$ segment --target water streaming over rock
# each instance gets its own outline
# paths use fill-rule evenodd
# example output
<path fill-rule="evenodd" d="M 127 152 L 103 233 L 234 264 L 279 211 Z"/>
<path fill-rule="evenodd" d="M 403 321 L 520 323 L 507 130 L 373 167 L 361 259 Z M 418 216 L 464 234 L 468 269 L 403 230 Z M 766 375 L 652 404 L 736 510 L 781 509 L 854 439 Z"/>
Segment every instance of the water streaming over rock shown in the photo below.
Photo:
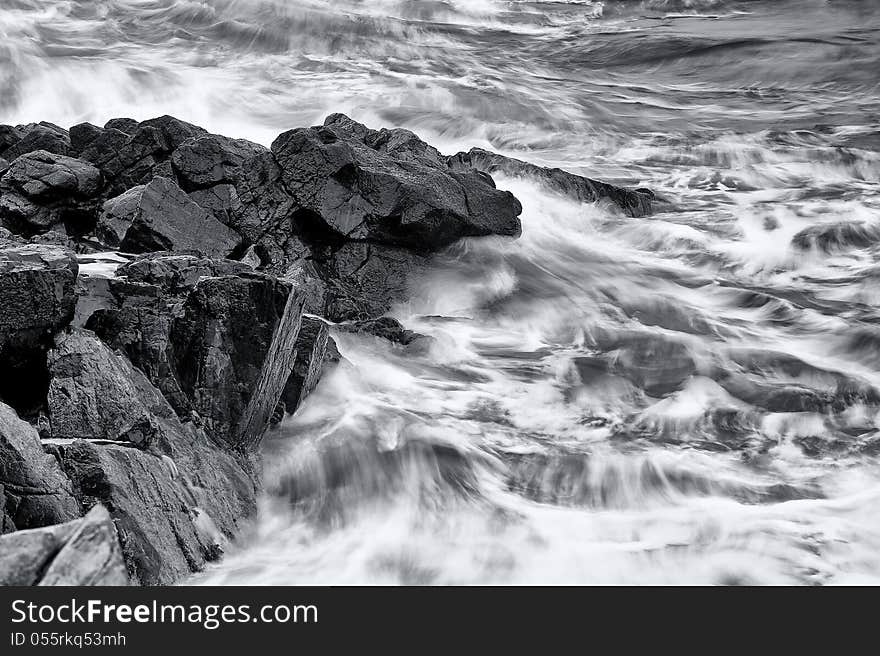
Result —
<path fill-rule="evenodd" d="M 475 146 L 620 184 L 649 188 L 670 202 L 668 211 L 633 219 L 603 207 L 578 204 L 525 179 L 495 176 L 523 202 L 523 237 L 464 241 L 439 257 L 393 316 L 434 340 L 401 347 L 364 335 L 336 335 L 346 362 L 325 378 L 297 415 L 271 434 L 265 449 L 266 492 L 257 526 L 220 563 L 195 580 L 210 583 L 880 583 L 880 266 L 880 7 L 872 0 L 662 0 L 557 2 L 484 0 L 6 0 L 0 10 L 0 122 L 78 122 L 172 114 L 220 133 L 266 143 L 285 128 L 316 123 L 336 110 L 372 126 L 407 126 L 448 154 Z"/>

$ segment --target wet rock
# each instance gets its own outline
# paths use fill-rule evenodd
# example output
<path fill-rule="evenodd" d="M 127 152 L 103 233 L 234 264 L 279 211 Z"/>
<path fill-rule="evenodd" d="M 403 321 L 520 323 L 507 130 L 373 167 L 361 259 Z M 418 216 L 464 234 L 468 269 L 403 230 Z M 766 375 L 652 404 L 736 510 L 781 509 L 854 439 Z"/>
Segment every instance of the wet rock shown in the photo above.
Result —
<path fill-rule="evenodd" d="M 493 235 L 517 236 L 520 232 L 520 204 L 510 193 L 497 190 L 490 177 L 473 170 L 455 171 L 448 168 L 439 153 L 406 130 L 370 130 L 342 115 L 329 116 L 322 127 L 294 130 L 281 134 L 272 145 L 272 151 L 282 170 L 281 180 L 300 208 L 307 211 L 324 232 L 341 239 L 361 240 L 425 251 L 437 250 L 462 237 Z"/>
<path fill-rule="evenodd" d="M 77 143 L 82 149 L 77 156 L 92 163 L 101 170 L 107 182 L 109 195 L 119 194 L 135 186 L 146 184 L 157 174 L 174 177 L 168 161 L 174 149 L 187 139 L 207 133 L 203 129 L 168 116 L 164 116 L 139 123 L 136 128 L 128 118 L 109 122 L 104 128 L 96 131 L 78 126 L 72 129 L 82 137 Z"/>
<path fill-rule="evenodd" d="M 284 388 L 279 405 L 272 420 L 277 421 L 286 413 L 293 414 L 304 400 L 314 389 L 323 373 L 339 361 L 340 357 L 329 334 L 329 326 L 322 320 L 315 317 L 303 316 L 296 345 L 297 351 L 293 369 Z"/>
<path fill-rule="evenodd" d="M 193 409 L 202 417 L 213 434 L 234 444 L 244 440 L 251 444 L 259 440 L 268 424 L 292 369 L 302 309 L 302 298 L 292 289 L 272 278 L 257 273 L 219 278 L 205 278 L 197 284 L 184 304 L 182 314 L 172 325 L 171 342 L 175 349 L 177 378 Z"/>
<path fill-rule="evenodd" d="M 3 489 L 5 500 L 5 513 L 18 529 L 35 528 L 68 521 L 80 516 L 80 506 L 72 495 L 70 482 L 59 467 L 55 459 L 44 452 L 38 433 L 31 425 L 20 419 L 13 409 L 0 402 L 0 485 Z"/>
<path fill-rule="evenodd" d="M 326 259 L 313 261 L 319 277 L 324 282 L 323 297 L 323 315 L 335 322 L 371 319 L 385 314 L 395 303 L 407 300 L 410 290 L 410 280 L 427 266 L 428 259 L 403 249 L 362 242 L 347 242 Z"/>
<path fill-rule="evenodd" d="M 172 153 L 171 162 L 182 187 L 188 190 L 202 189 L 224 183 L 233 184 L 238 180 L 241 174 L 241 168 L 256 156 L 267 153 L 268 149 L 255 143 L 240 139 L 232 139 L 216 135 L 203 135 L 185 141 Z"/>
<path fill-rule="evenodd" d="M 293 364 L 289 341 L 296 342 L 302 299 L 297 290 L 271 276 L 257 273 L 243 263 L 164 253 L 141 257 L 117 270 L 118 279 L 110 282 L 110 290 L 117 300 L 113 307 L 97 310 L 85 325 L 113 348 L 122 351 L 166 397 L 181 418 L 195 412 L 214 436 L 229 443 L 237 443 L 240 424 L 255 394 L 274 411 Z M 287 308 L 292 296 L 296 302 L 295 308 Z M 263 370 L 268 359 L 269 369 Z"/>
<path fill-rule="evenodd" d="M 133 580 L 145 585 L 170 584 L 202 568 L 207 561 L 216 559 L 223 552 L 217 536 L 206 530 L 205 525 L 232 532 L 255 511 L 255 488 L 253 480 L 244 467 L 231 456 L 208 447 L 206 438 L 190 427 L 190 432 L 182 435 L 174 446 L 198 453 L 195 460 L 175 453 L 175 457 L 153 454 L 132 447 L 110 444 L 99 445 L 80 440 L 59 447 L 59 457 L 74 486 L 75 493 L 86 508 L 100 502 L 109 509 L 117 528 L 127 568 Z M 222 514 L 222 510 L 235 514 L 235 523 Z M 206 522 L 203 513 L 212 519 Z"/>
<path fill-rule="evenodd" d="M 0 316 L 0 354 L 7 349 L 27 347 L 37 344 L 46 336 L 58 331 L 72 319 L 75 305 L 75 282 L 78 272 L 78 265 L 75 256 L 68 250 L 60 247 L 45 245 L 34 245 L 0 241 L 0 307 L 4 308 Z"/>
<path fill-rule="evenodd" d="M 25 133 L 25 126 L 15 126 L 3 124 L 4 125 L 0 125 L 0 156 L 4 155 L 9 148 L 21 141 Z"/>
<path fill-rule="evenodd" d="M 0 536 L 0 586 L 29 586 L 39 584 L 42 574 L 64 545 L 76 531 L 77 527 L 82 523 L 82 519 L 75 519 L 68 522 L 45 527 L 23 530 Z"/>
<path fill-rule="evenodd" d="M 175 150 L 171 158 L 171 165 L 182 188 L 187 191 L 192 199 L 221 222 L 231 227 L 250 243 L 255 243 L 272 230 L 286 234 L 274 248 L 283 247 L 283 242 L 291 233 L 290 217 L 296 208 L 293 200 L 281 184 L 281 171 L 269 149 L 246 140 L 232 139 L 217 135 L 203 135 L 186 140 Z M 278 235 L 266 238 L 271 243 Z"/>
<path fill-rule="evenodd" d="M 197 250 L 214 257 L 224 257 L 233 251 L 241 241 L 236 233 L 218 221 L 187 196 L 173 181 L 159 176 L 145 185 L 133 188 L 105 203 L 96 230 L 97 237 L 109 247 L 133 253 L 174 250 Z"/>
<path fill-rule="evenodd" d="M 731 395 L 745 402 L 769 412 L 780 413 L 807 412 L 824 412 L 830 408 L 833 402 L 833 395 L 800 385 L 769 382 L 755 379 L 748 376 L 738 375 L 734 373 L 720 380 L 719 384 Z"/>
<path fill-rule="evenodd" d="M 141 256 L 117 269 L 117 278 L 108 282 L 110 299 L 105 307 L 97 309 L 86 322 L 86 327 L 92 330 L 112 348 L 126 354 L 132 363 L 145 374 L 170 402 L 180 416 L 188 416 L 192 409 L 191 402 L 180 386 L 177 378 L 175 349 L 170 340 L 173 323 L 182 313 L 183 304 L 202 277 L 220 277 L 253 272 L 247 265 L 227 260 L 215 260 L 192 254 L 155 253 Z"/>
<path fill-rule="evenodd" d="M 44 586 L 121 586 L 130 584 L 124 563 L 115 525 L 106 509 L 98 504 L 82 519 L 76 521 L 74 530 L 47 564 L 37 585 Z"/>
<path fill-rule="evenodd" d="M 125 441 L 145 449 L 162 433 L 156 419 L 174 417 L 174 412 L 165 399 L 147 379 L 124 358 L 114 353 L 92 333 L 87 331 L 76 331 L 57 336 L 55 348 L 47 355 L 50 380 L 47 400 L 51 437 L 58 439 L 101 439 Z"/>
<path fill-rule="evenodd" d="M 106 129 L 115 129 L 130 135 L 134 134 L 139 126 L 139 124 L 137 120 L 129 118 L 116 118 L 108 120 L 103 127 Z"/>
<path fill-rule="evenodd" d="M 810 364 L 790 354 L 770 350 L 752 349 L 732 349 L 727 353 L 738 370 L 721 375 L 719 385 L 730 387 L 732 394 L 741 396 L 760 407 L 775 408 L 801 408 L 805 411 L 829 411 L 838 412 L 858 403 L 874 406 L 880 405 L 880 391 L 865 380 L 839 372 L 825 369 Z"/>
<path fill-rule="evenodd" d="M 164 115 L 156 118 L 146 120 L 138 124 L 138 128 L 134 131 L 135 135 L 139 130 L 150 129 L 155 129 L 160 133 L 169 147 L 169 151 L 172 151 L 189 139 L 208 134 L 207 131 L 200 127 L 168 115 Z"/>
<path fill-rule="evenodd" d="M 73 155 L 68 132 L 56 125 L 46 122 L 22 126 L 3 126 L 0 130 L 0 155 L 10 162 L 23 155 L 41 150 L 57 155 L 67 156 Z"/>
<path fill-rule="evenodd" d="M 75 285 L 78 269 L 75 257 L 69 250 L 59 247 L 0 240 L 0 339 L 0 399 L 14 406 L 20 413 L 28 415 L 38 411 L 45 400 L 47 385 L 45 357 L 53 336 L 73 319 L 76 302 Z"/>
<path fill-rule="evenodd" d="M 38 150 L 22 156 L 12 162 L 0 181 L 0 216 L 4 225 L 15 232 L 30 235 L 55 229 L 78 235 L 88 232 L 94 225 L 98 207 L 97 197 L 102 188 L 102 175 L 97 169 L 85 161 L 51 153 L 44 150 Z"/>
<path fill-rule="evenodd" d="M 526 177 L 536 180 L 547 188 L 584 203 L 592 203 L 603 200 L 609 201 L 631 216 L 641 216 L 650 215 L 657 200 L 651 190 L 641 189 L 625 189 L 567 172 L 558 168 L 544 168 L 526 162 L 496 154 L 479 148 L 473 148 L 466 153 L 462 152 L 448 158 L 448 165 L 454 170 L 466 171 L 473 169 L 491 174 L 498 172 L 511 177 Z"/>
<path fill-rule="evenodd" d="M 428 337 L 414 331 L 406 329 L 396 320 L 390 317 L 380 317 L 382 318 L 345 323 L 337 325 L 337 329 L 344 332 L 350 332 L 360 334 L 368 334 L 400 345 L 407 346 L 417 343 L 425 343 L 431 341 Z"/>

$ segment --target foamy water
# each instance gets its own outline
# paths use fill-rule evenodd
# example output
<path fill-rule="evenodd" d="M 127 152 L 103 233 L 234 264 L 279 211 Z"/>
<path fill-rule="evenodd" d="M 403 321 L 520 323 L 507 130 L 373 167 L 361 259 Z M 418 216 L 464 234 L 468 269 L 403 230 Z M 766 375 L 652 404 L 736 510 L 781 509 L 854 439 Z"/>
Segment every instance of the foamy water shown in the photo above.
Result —
<path fill-rule="evenodd" d="M 359 583 L 880 583 L 880 331 L 877 253 L 880 236 L 880 10 L 874 2 L 660 0 L 637 2 L 364 1 L 170 0 L 47 1 L 11 0 L 0 11 L 0 121 L 73 123 L 169 113 L 222 133 L 268 143 L 283 129 L 316 123 L 337 110 L 373 126 L 407 126 L 447 153 L 475 145 L 625 185 L 650 187 L 670 202 L 671 210 L 638 220 L 552 195 L 526 179 L 496 178 L 524 203 L 522 239 L 467 240 L 440 256 L 393 315 L 434 342 L 406 349 L 363 336 L 336 335 L 347 363 L 325 378 L 297 415 L 268 437 L 265 449 L 266 492 L 255 528 L 195 582 L 230 584 Z"/>

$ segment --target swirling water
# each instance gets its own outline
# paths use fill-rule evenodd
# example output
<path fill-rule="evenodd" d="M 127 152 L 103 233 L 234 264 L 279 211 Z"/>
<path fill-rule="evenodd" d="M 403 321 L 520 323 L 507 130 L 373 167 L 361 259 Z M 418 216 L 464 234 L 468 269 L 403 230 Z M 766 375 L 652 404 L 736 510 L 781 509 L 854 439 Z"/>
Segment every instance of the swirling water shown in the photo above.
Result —
<path fill-rule="evenodd" d="M 427 348 L 398 347 L 367 337 L 336 335 L 347 362 L 325 378 L 297 415 L 271 434 L 265 446 L 266 493 L 256 525 L 199 583 L 880 583 L 880 266 L 880 6 L 872 0 L 642 0 L 557 2 L 482 0 L 5 0 L 0 11 L 0 121 L 73 123 L 170 113 L 221 133 L 268 143 L 278 132 L 340 110 L 372 126 L 405 126 L 448 153 L 474 145 L 621 184 L 650 187 L 670 202 L 668 210 L 639 220 L 558 197 L 525 179 L 497 178 L 524 203 L 522 239 L 478 239 L 453 246 L 413 288 L 411 301 L 392 310 L 405 325 L 435 338 Z"/>

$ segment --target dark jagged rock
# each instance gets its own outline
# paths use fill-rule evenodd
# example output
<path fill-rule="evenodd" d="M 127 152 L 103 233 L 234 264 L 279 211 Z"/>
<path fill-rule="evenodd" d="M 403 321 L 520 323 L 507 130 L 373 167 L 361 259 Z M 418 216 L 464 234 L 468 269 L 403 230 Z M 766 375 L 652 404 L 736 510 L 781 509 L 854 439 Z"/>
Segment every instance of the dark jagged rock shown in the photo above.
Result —
<path fill-rule="evenodd" d="M 275 416 L 276 421 L 285 413 L 290 414 L 294 413 L 308 395 L 313 391 L 321 376 L 327 369 L 339 362 L 340 356 L 330 335 L 327 323 L 317 317 L 303 316 L 297 342 L 297 351 L 293 369 L 284 388 Z"/>
<path fill-rule="evenodd" d="M 283 237 L 274 236 L 265 240 L 271 251 L 283 250 L 283 242 L 292 232 L 291 219 L 296 204 L 280 183 L 281 171 L 269 149 L 245 140 L 231 139 L 216 135 L 206 135 L 188 140 L 175 150 L 171 160 L 173 169 L 182 187 L 189 193 L 191 198 L 223 223 L 235 229 L 249 243 L 255 243 L 264 238 L 267 232 L 282 233 Z M 282 259 L 276 253 L 275 260 Z"/>
<path fill-rule="evenodd" d="M 137 120 L 129 118 L 116 118 L 108 120 L 103 127 L 106 129 L 115 129 L 127 134 L 131 135 L 135 133 L 139 125 Z"/>
<path fill-rule="evenodd" d="M 215 260 L 191 254 L 156 253 L 142 256 L 116 270 L 118 278 L 109 281 L 110 307 L 99 309 L 86 321 L 86 326 L 96 332 L 102 340 L 125 354 L 163 394 L 181 416 L 187 416 L 193 409 L 177 378 L 175 349 L 170 340 L 173 323 L 182 313 L 183 304 L 201 278 L 233 276 L 240 273 L 253 273 L 247 265 L 227 260 Z"/>
<path fill-rule="evenodd" d="M 0 217 L 4 226 L 14 231 L 29 235 L 55 229 L 78 235 L 88 232 L 92 229 L 97 214 L 98 204 L 97 199 L 102 187 L 102 175 L 97 169 L 85 161 L 51 153 L 44 150 L 38 150 L 22 156 L 12 162 L 0 181 Z"/>
<path fill-rule="evenodd" d="M 465 170 L 474 169 L 491 174 L 499 172 L 509 176 L 532 178 L 552 190 L 581 202 L 592 203 L 606 199 L 631 216 L 644 216 L 652 213 L 656 197 L 652 192 L 646 189 L 625 189 L 567 172 L 558 168 L 545 168 L 478 148 L 473 148 L 466 153 L 462 152 L 448 158 L 448 165 L 455 170 Z"/>
<path fill-rule="evenodd" d="M 256 470 L 248 455 L 228 449 L 193 421 L 181 422 L 157 389 L 121 355 L 112 352 L 91 333 L 78 330 L 58 337 L 58 347 L 49 356 L 51 378 L 48 400 L 52 438 L 49 446 L 72 482 L 72 493 L 85 509 L 99 502 L 107 506 L 119 528 L 125 559 L 133 578 L 144 584 L 171 583 L 221 555 L 224 545 L 255 512 L 257 487 Z"/>
<path fill-rule="evenodd" d="M 65 471 L 73 482 L 75 494 L 86 508 L 100 502 L 108 507 L 117 527 L 127 568 L 133 580 L 145 585 L 169 584 L 203 568 L 205 563 L 220 556 L 225 542 L 239 531 L 242 523 L 255 512 L 256 484 L 248 465 L 230 454 L 212 447 L 205 435 L 187 424 L 169 446 L 170 455 L 159 455 L 131 447 L 112 444 L 97 444 L 80 440 L 57 447 Z"/>
<path fill-rule="evenodd" d="M 84 518 L 49 527 L 20 531 L 0 538 L 0 585 L 39 586 L 121 586 L 129 583 L 115 526 L 106 509 L 100 505 L 94 507 Z"/>
<path fill-rule="evenodd" d="M 338 325 L 336 329 L 347 332 L 372 335 L 400 345 L 408 346 L 419 343 L 425 343 L 431 340 L 426 336 L 405 328 L 396 320 L 390 317 L 380 317 L 382 318 L 354 322 Z"/>
<path fill-rule="evenodd" d="M 206 134 L 203 129 L 172 117 L 164 116 L 139 123 L 135 128 L 130 121 L 123 119 L 108 123 L 106 127 L 95 130 L 93 126 L 77 126 L 71 130 L 78 134 L 77 145 L 82 147 L 77 156 L 92 163 L 102 171 L 108 184 L 108 194 L 113 195 L 121 193 L 135 186 L 146 184 L 158 173 L 173 177 L 168 161 L 174 149 L 189 138 Z"/>
<path fill-rule="evenodd" d="M 192 407 L 203 419 L 214 434 L 232 443 L 238 443 L 241 438 L 238 427 L 240 420 L 256 421 L 258 426 L 247 426 L 247 441 L 254 441 L 265 429 L 293 366 L 292 354 L 302 311 L 302 301 L 290 287 L 263 275 L 251 273 L 219 278 L 207 278 L 197 283 L 184 304 L 182 315 L 173 323 L 171 341 L 175 348 L 177 378 Z M 267 406 L 265 417 L 250 417 L 251 401 L 256 398 Z M 265 362 L 273 371 L 264 374 Z"/>
<path fill-rule="evenodd" d="M 323 296 L 324 316 L 335 322 L 370 319 L 385 314 L 394 303 L 403 301 L 409 296 L 411 279 L 428 264 L 427 258 L 403 249 L 361 242 L 347 242 L 325 260 L 315 260 L 314 265 L 325 285 Z"/>
<path fill-rule="evenodd" d="M 91 332 L 75 331 L 57 336 L 55 348 L 48 355 L 49 384 L 47 404 L 51 437 L 58 439 L 90 438 L 125 441 L 140 447 L 147 447 L 162 434 L 162 429 L 157 419 L 174 417 L 174 412 L 166 400 L 147 379 L 124 358 L 114 353 Z"/>
<path fill-rule="evenodd" d="M 31 425 L 20 419 L 12 408 L 0 402 L 0 485 L 3 489 L 5 498 L 5 512 L 18 529 L 35 528 L 65 522 L 80 516 L 80 507 L 71 492 L 71 486 L 55 459 L 44 452 L 38 433 Z"/>
<path fill-rule="evenodd" d="M 31 586 L 39 583 L 42 573 L 81 524 L 82 519 L 76 519 L 65 523 L 40 528 L 21 530 L 0 537 L 0 586 Z"/>
<path fill-rule="evenodd" d="M 407 130 L 373 130 L 335 114 L 321 127 L 285 132 L 270 149 L 246 141 L 224 138 L 168 116 L 142 122 L 118 118 L 101 127 L 83 123 L 66 132 L 49 125 L 0 128 L 0 191 L 4 223 L 40 245 L 0 231 L 0 375 L 0 397 L 38 424 L 46 442 L 10 408 L 0 403 L 0 530 L 27 542 L 23 529 L 72 520 L 99 504 L 109 511 L 112 523 L 98 509 L 72 529 L 57 527 L 33 544 L 40 571 L 27 582 L 74 583 L 121 581 L 113 556 L 116 532 L 130 580 L 145 584 L 172 584 L 215 558 L 255 512 L 259 472 L 251 458 L 275 410 L 295 410 L 331 364 L 340 358 L 324 320 L 302 316 L 303 304 L 334 321 L 375 319 L 408 296 L 410 280 L 427 264 L 430 254 L 465 236 L 519 235 L 521 206 L 511 194 L 497 190 L 486 172 L 451 167 L 440 153 Z M 74 313 L 77 266 L 67 243 L 82 253 L 101 246 L 143 254 L 118 268 L 116 277 L 80 286 L 83 296 Z M 419 338 L 389 319 L 351 326 L 407 345 Z M 392 457 L 389 468 L 402 471 L 408 461 L 426 459 L 415 452 Z M 426 460 L 446 461 L 432 450 Z"/>
<path fill-rule="evenodd" d="M 277 324 L 255 388 L 238 424 L 234 438 L 239 448 L 253 449 L 257 447 L 270 424 L 285 388 L 293 372 L 298 350 L 303 304 L 303 297 L 292 291 L 288 297 L 284 312 Z M 301 347 L 304 357 L 308 357 L 306 349 Z"/>
<path fill-rule="evenodd" d="M 218 221 L 193 201 L 171 180 L 158 176 L 147 184 L 133 188 L 105 203 L 96 230 L 97 237 L 107 246 L 133 253 L 173 250 L 178 251 L 197 250 L 213 257 L 223 257 L 231 253 L 240 243 L 240 237 L 233 231 Z"/>
<path fill-rule="evenodd" d="M 282 181 L 300 209 L 310 213 L 311 220 L 332 238 L 375 242 L 423 251 L 436 251 L 462 237 L 494 234 L 516 236 L 520 233 L 520 204 L 510 193 L 497 190 L 489 177 L 473 170 L 455 171 L 448 168 L 439 153 L 406 130 L 371 130 L 339 114 L 328 117 L 322 127 L 292 130 L 279 136 L 272 145 L 272 151 L 282 170 Z"/>
<path fill-rule="evenodd" d="M 301 306 L 290 316 L 282 332 L 276 336 L 276 329 L 284 316 L 289 296 L 298 292 L 274 277 L 259 273 L 242 263 L 168 254 L 155 254 L 138 259 L 118 269 L 119 280 L 111 281 L 110 290 L 117 300 L 115 307 L 98 310 L 87 323 L 110 346 L 124 352 L 163 393 L 181 418 L 195 412 L 215 436 L 233 443 L 237 441 L 237 427 L 255 392 L 269 400 L 274 394 L 274 409 L 290 370 L 276 372 L 282 383 L 276 390 L 259 389 L 264 363 L 275 339 L 295 338 Z"/>
<path fill-rule="evenodd" d="M 220 184 L 235 184 L 240 177 L 242 167 L 255 157 L 269 152 L 265 147 L 242 139 L 232 139 L 216 135 L 205 135 L 192 138 L 182 143 L 172 154 L 171 161 L 182 187 L 188 190 L 202 189 Z"/>
<path fill-rule="evenodd" d="M 4 125 L 0 125 L 0 156 L 4 155 L 8 149 L 21 141 L 25 134 L 25 130 L 24 126 L 15 126 L 2 124 Z"/>
<path fill-rule="evenodd" d="M 78 265 L 75 256 L 67 249 L 49 245 L 33 245 L 0 241 L 0 307 L 4 308 L 0 316 L 0 354 L 7 349 L 25 348 L 36 345 L 46 336 L 58 331 L 73 318 L 75 304 L 75 282 L 78 272 Z"/>
<path fill-rule="evenodd" d="M 22 126 L 3 126 L 0 130 L 0 155 L 10 162 L 22 155 L 41 150 L 57 155 L 68 156 L 74 154 L 72 149 L 68 132 L 59 126 L 46 122 Z"/>
<path fill-rule="evenodd" d="M 37 411 L 45 399 L 47 381 L 45 375 L 45 358 L 53 335 L 69 323 L 73 317 L 76 302 L 75 285 L 78 269 L 75 257 L 69 250 L 56 246 L 27 244 L 15 241 L 0 241 L 0 343 L 0 399 L 12 405 L 21 413 L 29 415 Z"/>

